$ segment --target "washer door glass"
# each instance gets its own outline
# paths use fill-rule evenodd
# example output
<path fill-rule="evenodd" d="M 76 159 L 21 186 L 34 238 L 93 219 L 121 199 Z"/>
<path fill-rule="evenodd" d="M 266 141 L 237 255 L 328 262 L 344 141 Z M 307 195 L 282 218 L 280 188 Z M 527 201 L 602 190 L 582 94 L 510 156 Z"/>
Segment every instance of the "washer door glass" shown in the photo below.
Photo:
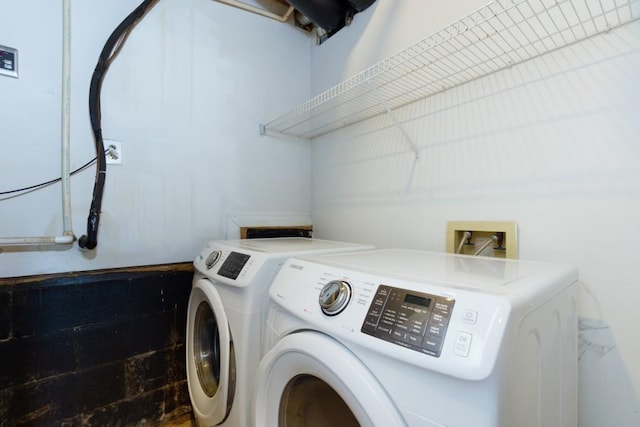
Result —
<path fill-rule="evenodd" d="M 287 385 L 283 393 L 280 406 L 279 423 L 280 427 L 293 427 L 297 426 L 314 427 L 331 427 L 339 425 L 341 427 L 360 427 L 359 423 L 352 412 L 344 401 L 332 387 L 322 380 L 314 376 L 305 374 L 294 377 Z"/>
<path fill-rule="evenodd" d="M 218 325 L 215 316 L 208 303 L 204 301 L 199 304 L 196 312 L 194 326 L 194 359 L 199 383 L 205 393 L 208 397 L 213 397 L 217 390 L 220 382 L 220 368 L 221 364 L 220 351 L 220 339 Z"/>

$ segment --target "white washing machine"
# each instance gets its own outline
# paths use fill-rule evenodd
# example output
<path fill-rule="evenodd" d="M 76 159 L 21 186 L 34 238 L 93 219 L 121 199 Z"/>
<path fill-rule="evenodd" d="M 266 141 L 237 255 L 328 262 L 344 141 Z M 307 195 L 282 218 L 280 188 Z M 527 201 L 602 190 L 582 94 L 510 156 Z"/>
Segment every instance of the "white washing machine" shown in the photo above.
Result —
<path fill-rule="evenodd" d="M 257 427 L 329 426 L 512 427 L 569 427 L 577 425 L 577 269 L 568 266 L 404 250 L 378 250 L 351 254 L 292 258 L 282 267 L 270 289 L 271 306 L 269 310 L 265 340 L 266 352 L 260 363 L 252 410 L 252 424 Z"/>
<path fill-rule="evenodd" d="M 195 417 L 200 426 L 220 425 L 238 427 L 249 425 L 249 409 L 256 371 L 260 356 L 268 296 L 268 288 L 278 270 L 287 258 L 296 255 L 330 253 L 372 249 L 365 245 L 306 238 L 274 238 L 267 239 L 211 241 L 203 248 L 194 261 L 195 271 L 188 309 L 186 344 L 186 353 L 188 388 Z"/>

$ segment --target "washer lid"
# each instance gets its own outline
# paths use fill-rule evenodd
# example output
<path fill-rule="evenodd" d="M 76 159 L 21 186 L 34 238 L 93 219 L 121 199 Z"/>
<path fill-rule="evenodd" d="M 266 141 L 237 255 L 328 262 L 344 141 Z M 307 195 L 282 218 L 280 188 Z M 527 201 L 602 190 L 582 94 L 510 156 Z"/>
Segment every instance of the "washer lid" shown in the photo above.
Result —
<path fill-rule="evenodd" d="M 301 237 L 289 237 L 285 238 L 246 239 L 213 241 L 208 244 L 213 246 L 247 253 L 256 252 L 275 255 L 281 257 L 319 253 L 326 253 L 340 251 L 347 251 L 373 249 L 369 245 Z"/>

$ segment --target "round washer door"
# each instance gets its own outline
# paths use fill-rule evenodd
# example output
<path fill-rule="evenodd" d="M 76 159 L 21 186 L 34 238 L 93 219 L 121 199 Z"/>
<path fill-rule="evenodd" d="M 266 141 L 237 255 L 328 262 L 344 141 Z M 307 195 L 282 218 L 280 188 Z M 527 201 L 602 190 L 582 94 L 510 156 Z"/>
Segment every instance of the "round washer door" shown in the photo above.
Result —
<path fill-rule="evenodd" d="M 317 427 L 358 425 L 363 427 L 390 426 L 405 426 L 406 423 L 380 383 L 362 362 L 345 347 L 333 339 L 317 332 L 300 332 L 285 336 L 265 355 L 259 365 L 257 383 L 253 398 L 252 417 L 253 425 L 268 427 L 293 427 L 300 425 Z"/>
<path fill-rule="evenodd" d="M 194 283 L 190 296 L 188 309 L 186 345 L 186 356 L 188 387 L 194 413 L 201 424 L 211 426 L 221 423 L 227 416 L 231 408 L 235 387 L 235 358 L 232 339 L 229 329 L 228 319 L 219 294 L 212 283 L 206 279 L 199 279 Z"/>

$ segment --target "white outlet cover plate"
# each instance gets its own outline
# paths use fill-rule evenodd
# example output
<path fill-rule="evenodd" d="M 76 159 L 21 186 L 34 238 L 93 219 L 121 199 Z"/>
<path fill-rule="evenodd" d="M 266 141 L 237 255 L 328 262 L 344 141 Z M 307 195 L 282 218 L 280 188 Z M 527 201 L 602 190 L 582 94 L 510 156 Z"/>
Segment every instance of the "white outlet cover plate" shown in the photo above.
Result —
<path fill-rule="evenodd" d="M 105 139 L 103 143 L 105 150 L 110 146 L 114 146 L 115 150 L 118 154 L 118 159 L 114 158 L 107 152 L 105 153 L 106 163 L 108 165 L 122 165 L 123 154 L 122 151 L 122 141 L 109 140 Z"/>

